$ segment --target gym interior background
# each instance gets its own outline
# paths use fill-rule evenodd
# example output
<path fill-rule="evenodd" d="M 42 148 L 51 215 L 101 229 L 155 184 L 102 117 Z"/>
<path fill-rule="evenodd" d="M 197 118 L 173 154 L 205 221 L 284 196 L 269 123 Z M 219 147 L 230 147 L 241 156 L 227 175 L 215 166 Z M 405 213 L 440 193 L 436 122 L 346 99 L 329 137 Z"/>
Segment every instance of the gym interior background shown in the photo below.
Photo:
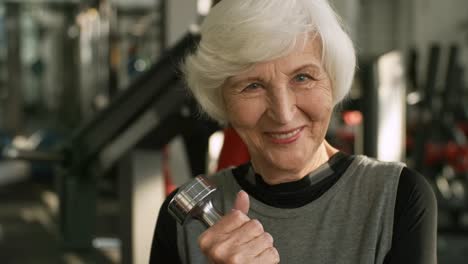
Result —
<path fill-rule="evenodd" d="M 215 0 L 3 0 L 0 4 L 0 256 L 2 263 L 147 263 L 152 235 L 159 206 L 166 195 L 176 186 L 198 174 L 214 172 L 223 138 L 222 128 L 198 115 L 196 106 L 185 90 L 176 66 L 197 41 L 197 27 Z M 350 97 L 337 109 L 327 138 L 346 153 L 360 153 L 386 160 L 401 160 L 423 173 L 435 190 L 439 207 L 439 230 L 438 251 L 439 263 L 465 263 L 468 256 L 468 33 L 468 0 L 331 0 L 357 46 L 359 65 Z"/>

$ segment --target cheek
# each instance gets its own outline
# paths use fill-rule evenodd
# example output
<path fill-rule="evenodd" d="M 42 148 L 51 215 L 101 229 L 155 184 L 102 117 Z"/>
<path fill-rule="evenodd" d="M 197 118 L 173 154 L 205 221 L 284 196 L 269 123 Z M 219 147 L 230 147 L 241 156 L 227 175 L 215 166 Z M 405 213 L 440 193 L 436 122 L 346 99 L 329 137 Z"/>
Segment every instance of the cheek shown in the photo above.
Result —
<path fill-rule="evenodd" d="M 315 93 L 309 92 L 304 93 L 297 96 L 297 105 L 311 120 L 318 121 L 325 119 L 327 119 L 330 115 L 333 107 L 333 103 L 332 98 L 330 93 L 324 91 L 323 93 Z"/>
<path fill-rule="evenodd" d="M 229 98 L 225 100 L 228 119 L 232 126 L 239 128 L 245 129 L 252 128 L 258 123 L 265 110 L 261 102 L 255 102 L 255 100 L 230 99 L 229 99 Z"/>

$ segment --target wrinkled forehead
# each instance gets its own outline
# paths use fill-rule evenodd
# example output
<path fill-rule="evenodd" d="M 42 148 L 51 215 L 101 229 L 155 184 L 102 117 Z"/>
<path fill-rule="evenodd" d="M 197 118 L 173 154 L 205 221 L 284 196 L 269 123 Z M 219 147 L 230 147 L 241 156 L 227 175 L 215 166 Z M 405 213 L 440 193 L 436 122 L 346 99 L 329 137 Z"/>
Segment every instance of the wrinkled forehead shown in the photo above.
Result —
<path fill-rule="evenodd" d="M 312 38 L 308 38 L 306 41 L 298 41 L 292 51 L 288 54 L 272 60 L 262 61 L 251 64 L 248 68 L 234 76 L 229 77 L 228 80 L 235 80 L 240 78 L 244 78 L 259 74 L 269 68 L 275 68 L 275 70 L 285 73 L 289 73 L 307 65 L 320 70 L 323 69 L 322 56 L 322 44 L 320 38 L 316 37 Z"/>

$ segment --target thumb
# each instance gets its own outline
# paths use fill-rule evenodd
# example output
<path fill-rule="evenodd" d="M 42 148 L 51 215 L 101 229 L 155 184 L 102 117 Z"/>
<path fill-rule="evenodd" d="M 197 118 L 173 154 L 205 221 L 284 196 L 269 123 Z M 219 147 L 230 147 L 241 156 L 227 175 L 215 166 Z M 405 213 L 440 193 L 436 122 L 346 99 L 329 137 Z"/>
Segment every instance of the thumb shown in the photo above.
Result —
<path fill-rule="evenodd" d="M 238 192 L 234 205 L 233 209 L 236 209 L 242 212 L 247 215 L 248 211 L 249 211 L 250 203 L 248 194 L 244 191 L 242 190 Z"/>

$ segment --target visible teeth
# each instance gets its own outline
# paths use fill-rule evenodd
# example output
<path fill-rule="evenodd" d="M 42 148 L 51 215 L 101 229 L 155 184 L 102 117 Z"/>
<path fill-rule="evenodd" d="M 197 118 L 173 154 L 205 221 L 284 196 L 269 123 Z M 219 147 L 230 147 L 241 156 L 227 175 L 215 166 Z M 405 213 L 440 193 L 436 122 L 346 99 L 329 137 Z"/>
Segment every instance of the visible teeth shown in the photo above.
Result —
<path fill-rule="evenodd" d="M 300 130 L 301 129 L 297 129 L 293 131 L 288 133 L 273 133 L 270 135 L 274 138 L 279 139 L 284 139 L 289 138 L 297 134 Z"/>

